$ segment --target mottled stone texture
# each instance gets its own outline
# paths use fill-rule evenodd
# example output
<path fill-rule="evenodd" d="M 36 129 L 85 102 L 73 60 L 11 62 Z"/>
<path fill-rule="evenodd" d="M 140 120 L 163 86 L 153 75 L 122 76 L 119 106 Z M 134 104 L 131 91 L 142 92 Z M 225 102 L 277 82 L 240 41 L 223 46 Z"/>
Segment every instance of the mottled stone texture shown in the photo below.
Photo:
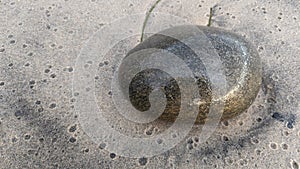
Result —
<path fill-rule="evenodd" d="M 215 99 L 214 101 L 224 100 L 224 112 L 222 116 L 222 120 L 237 116 L 248 108 L 254 100 L 259 90 L 261 83 L 261 76 L 262 72 L 261 61 L 256 49 L 243 38 L 236 34 L 217 28 L 198 26 L 178 26 L 163 31 L 150 37 L 130 51 L 126 59 L 130 59 L 130 55 L 138 51 L 151 48 L 162 49 L 167 51 L 175 55 L 184 61 L 192 71 L 198 87 L 199 93 L 201 97 L 199 108 L 199 114 L 196 123 L 204 123 L 207 116 L 212 99 L 212 94 L 211 83 L 206 71 L 205 65 L 201 62 L 201 57 L 197 55 L 187 43 L 195 41 L 204 47 L 196 49 L 206 54 L 204 57 L 213 57 L 209 54 L 217 54 L 222 63 L 227 83 L 225 96 Z M 160 119 L 174 122 L 180 110 L 181 98 L 180 90 L 176 80 L 167 73 L 156 69 L 147 69 L 137 74 L 131 82 L 129 91 L 131 102 L 135 108 L 141 111 L 145 111 L 150 108 L 149 95 L 154 88 L 160 87 L 166 95 L 167 103 L 165 110 Z M 121 77 L 121 82 L 131 68 L 127 66 L 120 66 L 125 70 L 119 69 Z M 216 52 L 210 52 L 207 50 L 213 50 Z M 141 56 L 142 59 L 148 56 Z M 146 53 L 149 55 L 152 53 Z"/>

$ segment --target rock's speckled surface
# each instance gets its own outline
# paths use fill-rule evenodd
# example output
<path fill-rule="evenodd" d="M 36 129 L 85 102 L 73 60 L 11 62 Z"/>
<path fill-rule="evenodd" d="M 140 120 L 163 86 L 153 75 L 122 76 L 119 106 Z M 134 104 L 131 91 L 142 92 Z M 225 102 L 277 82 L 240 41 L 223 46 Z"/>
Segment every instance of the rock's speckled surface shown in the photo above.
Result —
<path fill-rule="evenodd" d="M 207 116 L 210 105 L 212 101 L 212 91 L 210 79 L 207 74 L 205 66 L 201 61 L 201 57 L 208 57 L 215 58 L 210 55 L 217 55 L 221 61 L 223 66 L 224 72 L 227 82 L 227 87 L 225 96 L 215 100 L 224 100 L 225 103 L 222 121 L 236 116 L 246 110 L 255 99 L 261 84 L 261 74 L 262 72 L 261 61 L 256 50 L 247 42 L 242 38 L 237 35 L 224 30 L 215 28 L 189 25 L 191 26 L 178 26 L 165 30 L 150 37 L 130 51 L 125 59 L 130 59 L 131 55 L 139 51 L 152 48 L 165 50 L 177 56 L 184 61 L 193 72 L 199 89 L 199 94 L 201 97 L 198 117 L 195 123 L 204 123 Z M 155 69 L 146 69 L 135 76 L 134 79 L 123 79 L 131 76 L 125 75 L 130 73 L 133 66 L 132 64 L 121 66 L 119 76 L 121 82 L 131 81 L 129 88 L 129 96 L 132 104 L 140 111 L 145 111 L 150 108 L 149 95 L 155 88 L 161 88 L 167 97 L 167 103 L 166 108 L 160 119 L 174 122 L 178 114 L 180 107 L 181 93 L 178 85 L 175 79 L 165 72 Z M 199 43 L 199 49 L 194 49 L 187 44 L 192 43 Z M 141 60 L 148 57 L 142 53 L 137 57 Z M 201 52 L 208 54 L 203 56 L 197 56 Z M 122 90 L 128 90 L 127 86 Z M 146 55 L 156 54 L 153 52 Z M 214 52 L 207 52 L 212 49 Z"/>

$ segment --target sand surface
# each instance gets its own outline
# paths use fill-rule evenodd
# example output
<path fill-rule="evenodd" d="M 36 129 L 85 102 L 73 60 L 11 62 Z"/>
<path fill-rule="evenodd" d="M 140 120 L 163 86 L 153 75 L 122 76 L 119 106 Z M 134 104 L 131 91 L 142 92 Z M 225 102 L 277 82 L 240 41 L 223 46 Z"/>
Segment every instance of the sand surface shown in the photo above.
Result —
<path fill-rule="evenodd" d="M 211 8 L 213 9 L 212 26 L 231 31 L 245 37 L 258 51 L 263 63 L 263 83 L 258 96 L 251 107 L 247 111 L 235 118 L 221 123 L 208 140 L 201 144 L 197 135 L 197 127 L 183 140 L 172 149 L 154 157 L 129 158 L 107 150 L 111 143 L 107 142 L 102 143 L 94 141 L 80 122 L 80 112 L 76 112 L 76 94 L 72 90 L 73 76 L 78 69 L 76 64 L 81 51 L 96 32 L 111 25 L 115 20 L 136 14 L 135 24 L 126 22 L 122 23 L 130 27 L 130 23 L 141 27 L 133 27 L 140 33 L 146 13 L 156 1 L 149 0 L 112 0 L 108 1 L 98 0 L 78 1 L 80 0 L 18 1 L 0 0 L 0 136 L 0 168 L 157 168 L 283 168 L 299 169 L 300 163 L 300 110 L 299 106 L 300 96 L 300 2 L 296 0 L 273 0 L 268 1 L 242 0 L 205 1 L 187 0 L 162 0 L 153 11 L 175 16 L 192 24 L 207 25 Z M 110 69 L 114 69 L 113 64 L 117 59 L 112 58 L 106 62 L 100 64 L 96 61 L 97 65 L 106 67 L 104 71 L 97 69 L 97 73 L 103 75 L 97 80 L 98 87 L 102 85 L 102 80 Z M 156 23 L 163 24 L 163 16 L 156 14 L 149 19 L 150 26 Z M 122 49 L 133 43 L 121 42 L 118 52 L 122 54 Z M 129 124 L 126 129 L 118 128 L 123 133 L 135 131 Z M 145 129 L 144 133 L 160 132 L 155 127 Z M 122 124 L 115 122 L 115 129 Z M 138 37 L 134 43 L 138 43 Z"/>

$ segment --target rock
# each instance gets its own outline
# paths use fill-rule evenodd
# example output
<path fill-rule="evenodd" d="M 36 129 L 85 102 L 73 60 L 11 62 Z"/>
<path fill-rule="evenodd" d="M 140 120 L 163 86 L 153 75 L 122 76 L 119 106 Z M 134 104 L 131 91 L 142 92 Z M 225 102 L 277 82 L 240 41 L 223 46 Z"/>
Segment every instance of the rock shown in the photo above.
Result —
<path fill-rule="evenodd" d="M 199 106 L 199 113 L 195 123 L 205 123 L 208 114 L 210 106 L 213 101 L 224 100 L 224 111 L 221 119 L 224 120 L 237 116 L 247 109 L 252 103 L 256 97 L 261 85 L 262 71 L 261 60 L 255 48 L 239 35 L 218 28 L 188 25 L 189 26 L 178 26 L 160 32 L 151 36 L 131 50 L 124 59 L 130 59 L 136 53 L 146 49 L 157 49 L 171 53 L 184 61 L 193 74 L 198 90 L 193 92 L 199 92 L 201 99 L 196 102 Z M 164 111 L 159 118 L 159 120 L 166 120 L 172 122 L 177 118 L 182 104 L 182 97 L 181 90 L 177 82 L 178 78 L 172 77 L 170 73 L 157 69 L 145 69 L 136 74 L 133 79 L 128 79 L 132 69 L 137 68 L 140 61 L 145 59 L 154 53 L 142 52 L 141 56 L 129 63 L 122 63 L 119 69 L 119 82 L 131 81 L 129 85 L 123 85 L 122 89 L 124 93 L 129 93 L 129 97 L 130 101 L 135 108 L 142 112 L 149 110 L 152 104 L 148 96 L 156 89 L 160 89 L 166 96 L 166 105 Z M 227 85 L 225 88 L 226 94 L 217 99 L 213 99 L 212 83 L 206 68 L 208 66 L 203 63 L 203 59 L 209 59 L 214 58 L 211 63 L 214 64 L 216 59 L 213 57 L 219 57 L 220 62 L 225 76 Z M 197 51 L 193 51 L 196 45 Z M 170 65 L 175 67 L 177 65 Z"/>

